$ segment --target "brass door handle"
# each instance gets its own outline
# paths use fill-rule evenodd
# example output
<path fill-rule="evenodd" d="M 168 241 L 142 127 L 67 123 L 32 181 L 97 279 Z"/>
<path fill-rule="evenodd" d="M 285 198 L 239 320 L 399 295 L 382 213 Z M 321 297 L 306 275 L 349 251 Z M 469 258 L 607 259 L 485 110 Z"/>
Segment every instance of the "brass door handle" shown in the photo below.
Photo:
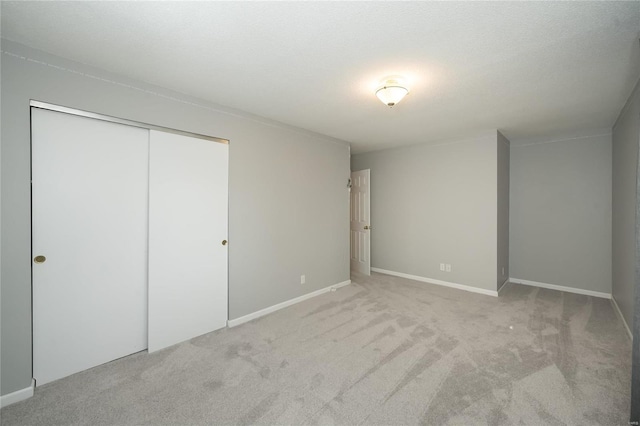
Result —
<path fill-rule="evenodd" d="M 223 246 L 227 245 L 228 241 L 225 239 L 226 240 L 222 240 L 222 244 Z"/>
<path fill-rule="evenodd" d="M 372 228 L 368 225 L 365 225 L 364 228 L 365 230 L 369 230 Z"/>
<path fill-rule="evenodd" d="M 34 263 L 39 264 L 44 263 L 46 261 L 46 257 L 42 255 L 37 255 L 39 256 L 34 257 Z"/>

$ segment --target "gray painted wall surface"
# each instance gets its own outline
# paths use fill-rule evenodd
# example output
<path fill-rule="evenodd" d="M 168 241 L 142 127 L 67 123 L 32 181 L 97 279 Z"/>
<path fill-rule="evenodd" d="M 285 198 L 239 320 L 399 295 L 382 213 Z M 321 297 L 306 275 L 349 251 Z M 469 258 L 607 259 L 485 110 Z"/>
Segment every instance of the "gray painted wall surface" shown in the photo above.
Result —
<path fill-rule="evenodd" d="M 635 256 L 636 249 L 635 236 L 637 198 L 636 193 L 636 179 L 638 160 L 638 151 L 640 136 L 640 81 L 636 86 L 613 128 L 613 215 L 612 236 L 613 262 L 612 267 L 613 295 L 629 327 L 632 327 L 634 291 Z"/>
<path fill-rule="evenodd" d="M 497 208 L 497 286 L 498 290 L 509 277 L 509 207 L 510 169 L 510 141 L 498 131 L 497 136 L 497 199 L 498 203 Z"/>
<path fill-rule="evenodd" d="M 569 140 L 520 146 L 511 145 L 510 234 L 510 255 L 511 277 L 539 282 L 607 293 L 611 293 L 611 135 L 601 135 Z"/>
<path fill-rule="evenodd" d="M 352 159 L 352 171 L 371 168 L 371 251 L 373 267 L 496 291 L 497 233 L 497 197 L 496 184 L 497 176 L 496 133 L 475 139 L 437 146 L 414 146 L 354 155 Z M 452 273 L 439 271 L 439 263 L 452 264 Z"/>
<path fill-rule="evenodd" d="M 634 300 L 633 325 L 631 325 L 633 337 L 632 346 L 632 378 L 630 424 L 638 424 L 640 421 L 640 253 L 637 249 L 635 252 L 635 263 Z M 636 183 L 636 200 L 640 199 L 640 164 L 638 164 Z M 636 247 L 640 246 L 640 224 L 636 219 L 636 230 L 635 235 Z M 640 217 L 640 204 L 636 202 L 636 218 Z M 639 136 L 639 144 L 640 142 L 640 134 Z"/>
<path fill-rule="evenodd" d="M 227 109 L 157 87 L 124 78 L 3 40 L 2 45 L 2 158 L 1 359 L 1 391 L 3 395 L 28 387 L 31 381 L 30 196 L 29 100 L 32 99 L 163 126 L 230 139 L 229 292 L 229 315 L 233 319 L 330 285 L 349 279 L 349 199 L 346 187 L 350 172 L 348 145 L 343 142 Z M 300 285 L 300 274 L 306 274 L 306 285 Z"/>

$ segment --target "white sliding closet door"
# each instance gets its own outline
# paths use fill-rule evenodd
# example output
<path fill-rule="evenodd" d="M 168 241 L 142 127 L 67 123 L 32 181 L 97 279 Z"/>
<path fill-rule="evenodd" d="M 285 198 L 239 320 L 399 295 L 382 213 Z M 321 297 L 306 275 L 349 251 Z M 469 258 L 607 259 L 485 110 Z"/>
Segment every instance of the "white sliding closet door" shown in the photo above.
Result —
<path fill-rule="evenodd" d="M 207 140 L 150 130 L 149 215 L 149 352 L 154 351 L 226 326 L 227 316 L 227 248 L 226 244 L 228 217 L 228 145 Z"/>
<path fill-rule="evenodd" d="M 32 208 L 33 292 L 33 375 L 39 385 L 144 349 L 147 344 L 148 134 L 148 130 L 40 109 L 32 107 Z"/>

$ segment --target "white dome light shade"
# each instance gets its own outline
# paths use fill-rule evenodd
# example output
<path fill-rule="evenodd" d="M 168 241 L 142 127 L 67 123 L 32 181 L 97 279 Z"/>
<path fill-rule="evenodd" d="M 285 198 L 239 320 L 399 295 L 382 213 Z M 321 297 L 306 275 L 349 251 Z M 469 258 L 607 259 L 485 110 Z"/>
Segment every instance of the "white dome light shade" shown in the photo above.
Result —
<path fill-rule="evenodd" d="M 392 107 L 402 100 L 409 92 L 409 90 L 401 84 L 400 84 L 398 80 L 394 79 L 385 81 L 381 87 L 376 91 L 376 95 L 386 106 Z"/>

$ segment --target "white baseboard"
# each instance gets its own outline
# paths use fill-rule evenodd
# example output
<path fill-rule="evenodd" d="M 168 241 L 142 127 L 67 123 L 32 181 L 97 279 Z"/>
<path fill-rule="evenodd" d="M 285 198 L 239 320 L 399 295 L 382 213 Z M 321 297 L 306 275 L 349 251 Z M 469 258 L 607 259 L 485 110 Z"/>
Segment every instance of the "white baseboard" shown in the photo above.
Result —
<path fill-rule="evenodd" d="M 615 310 L 621 319 L 628 334 L 632 342 L 633 340 L 633 335 L 615 299 L 615 298 L 611 297 L 611 300 Z"/>
<path fill-rule="evenodd" d="M 563 286 L 533 281 L 515 278 L 509 278 L 509 281 L 516 284 L 520 284 L 561 291 L 579 294 L 608 299 L 611 299 L 612 297 L 610 293 L 599 292 L 595 291 Z"/>
<path fill-rule="evenodd" d="M 250 321 L 276 311 L 319 295 L 339 288 L 351 284 L 351 280 L 347 280 L 324 288 L 275 305 L 238 318 L 227 321 L 228 327 L 234 327 Z"/>
<path fill-rule="evenodd" d="M 497 292 L 498 294 L 499 295 L 501 291 L 505 288 L 505 285 L 509 282 L 509 278 L 505 279 L 505 280 L 500 287 Z"/>
<path fill-rule="evenodd" d="M 444 281 L 435 279 L 417 276 L 373 267 L 372 266 L 371 271 L 380 273 L 409 279 L 452 288 L 496 297 L 498 296 L 498 291 L 484 289 L 461 284 Z"/>
<path fill-rule="evenodd" d="M 9 394 L 0 396 L 0 408 L 2 408 L 15 403 L 31 398 L 34 394 L 35 383 L 32 378 L 32 382 L 29 387 L 19 390 Z"/>

